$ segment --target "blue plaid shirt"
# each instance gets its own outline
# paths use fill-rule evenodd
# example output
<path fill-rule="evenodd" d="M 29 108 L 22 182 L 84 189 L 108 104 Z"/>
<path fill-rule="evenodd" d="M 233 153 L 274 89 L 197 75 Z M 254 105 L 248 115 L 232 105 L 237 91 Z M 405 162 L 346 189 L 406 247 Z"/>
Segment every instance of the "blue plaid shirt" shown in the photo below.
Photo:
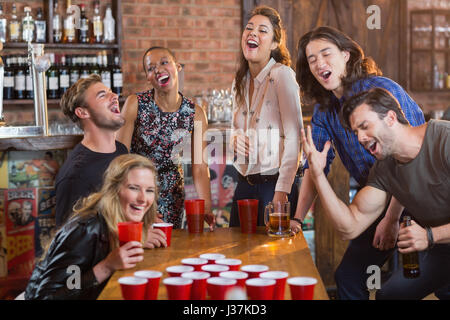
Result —
<path fill-rule="evenodd" d="M 344 165 L 354 179 L 363 187 L 366 183 L 370 169 L 376 160 L 359 142 L 357 136 L 352 132 L 345 130 L 339 119 L 339 113 L 344 102 L 344 98 L 338 99 L 332 94 L 332 102 L 333 106 L 332 110 L 320 111 L 318 105 L 315 106 L 313 116 L 311 122 L 313 140 L 317 149 L 321 151 L 327 141 L 331 140 Z M 375 87 L 380 87 L 389 91 L 398 101 L 407 119 L 412 126 L 419 126 L 425 122 L 423 113 L 420 108 L 399 84 L 387 78 L 375 76 L 370 78 L 358 81 L 353 87 L 353 91 L 356 93 Z M 330 163 L 335 159 L 335 153 L 332 147 L 327 156 L 327 164 L 324 172 L 328 175 Z M 306 161 L 304 168 L 308 168 L 308 164 Z"/>

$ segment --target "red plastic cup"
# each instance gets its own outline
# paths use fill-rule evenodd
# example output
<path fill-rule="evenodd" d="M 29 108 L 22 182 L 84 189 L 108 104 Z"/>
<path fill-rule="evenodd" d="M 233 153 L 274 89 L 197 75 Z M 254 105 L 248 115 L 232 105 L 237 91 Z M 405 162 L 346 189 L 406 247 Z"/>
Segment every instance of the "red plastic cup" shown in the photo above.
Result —
<path fill-rule="evenodd" d="M 197 258 L 184 258 L 186 259 L 182 259 L 181 262 L 184 265 L 186 265 L 194 267 L 194 271 L 202 271 L 202 266 L 206 265 L 209 262 L 205 259 Z"/>
<path fill-rule="evenodd" d="M 314 292 L 314 288 L 317 283 L 317 279 L 310 277 L 295 277 L 287 279 L 287 283 L 289 284 L 291 295 L 291 300 L 313 300 Z"/>
<path fill-rule="evenodd" d="M 258 278 L 260 274 L 269 270 L 269 267 L 265 265 L 246 265 L 241 267 L 241 271 L 248 273 L 249 277 L 249 279 L 254 278 Z"/>
<path fill-rule="evenodd" d="M 210 276 L 211 275 L 207 272 L 202 272 L 196 271 L 192 272 L 183 273 L 180 277 L 193 280 L 190 297 L 191 300 L 205 300 L 206 298 L 206 281 Z"/>
<path fill-rule="evenodd" d="M 205 199 L 192 199 L 190 200 L 185 200 L 186 217 L 188 228 L 189 233 L 202 233 L 204 225 L 204 209 Z"/>
<path fill-rule="evenodd" d="M 254 278 L 246 280 L 247 293 L 250 300 L 272 300 L 275 287 L 276 281 L 272 279 Z"/>
<path fill-rule="evenodd" d="M 206 264 L 208 265 L 203 265 L 201 268 L 202 270 L 211 274 L 211 277 L 219 277 L 219 274 L 222 272 L 228 271 L 229 270 L 229 266 L 224 265 L 210 264 Z"/>
<path fill-rule="evenodd" d="M 239 219 L 242 233 L 256 233 L 257 220 L 258 216 L 258 199 L 243 199 L 241 200 L 237 200 L 238 208 Z"/>
<path fill-rule="evenodd" d="M 221 259 L 225 259 L 226 257 L 225 255 L 216 253 L 205 253 L 207 254 L 202 254 L 198 257 L 200 258 L 209 260 L 208 261 L 208 264 L 215 264 L 215 261 Z"/>
<path fill-rule="evenodd" d="M 166 236 L 167 246 L 168 247 L 170 246 L 171 242 L 171 237 L 173 226 L 173 224 L 171 223 L 154 223 L 153 226 L 153 228 L 162 230 Z"/>
<path fill-rule="evenodd" d="M 190 272 L 194 271 L 194 267 L 186 265 L 176 265 L 174 266 L 170 266 L 166 268 L 166 272 L 168 273 L 170 277 L 181 277 L 181 274 L 186 272 Z"/>
<path fill-rule="evenodd" d="M 242 261 L 238 259 L 232 259 L 226 258 L 228 259 L 222 259 L 216 260 L 216 264 L 229 266 L 229 271 L 239 271 L 239 269 L 242 263 Z"/>
<path fill-rule="evenodd" d="M 146 289 L 145 300 L 157 300 L 160 278 L 162 277 L 162 273 L 158 271 L 148 270 L 142 270 L 134 273 L 135 277 L 147 279 L 147 285 Z"/>
<path fill-rule="evenodd" d="M 118 280 L 121 288 L 122 294 L 124 300 L 144 300 L 146 292 L 147 283 L 147 279 L 143 278 L 133 277 L 129 276 L 127 277 L 123 277 Z"/>
<path fill-rule="evenodd" d="M 168 300 L 189 300 L 190 298 L 191 291 L 193 280 L 180 277 L 170 277 L 163 280 L 164 285 L 165 285 L 167 290 Z"/>
<path fill-rule="evenodd" d="M 276 281 L 276 283 L 274 291 L 273 300 L 284 300 L 286 283 L 287 279 L 287 277 L 290 275 L 286 272 L 280 271 L 267 271 L 269 272 L 264 272 L 259 275 L 260 278 L 267 279 L 272 279 Z"/>
<path fill-rule="evenodd" d="M 240 271 L 224 271 L 226 272 L 221 272 L 219 275 L 220 277 L 229 279 L 233 279 L 237 281 L 236 286 L 238 286 L 244 289 L 246 288 L 245 282 L 248 278 L 248 274 L 246 272 Z"/>
<path fill-rule="evenodd" d="M 132 241 L 136 241 L 141 242 L 142 238 L 142 228 L 143 222 L 133 222 L 127 221 L 129 222 L 122 222 L 118 223 L 118 234 L 120 246 L 121 246 L 128 242 Z"/>
<path fill-rule="evenodd" d="M 236 285 L 236 280 L 223 278 L 219 277 L 213 277 L 208 279 L 207 280 L 207 290 L 209 297 L 210 295 L 211 300 L 224 300 L 227 293 L 230 290 Z"/>

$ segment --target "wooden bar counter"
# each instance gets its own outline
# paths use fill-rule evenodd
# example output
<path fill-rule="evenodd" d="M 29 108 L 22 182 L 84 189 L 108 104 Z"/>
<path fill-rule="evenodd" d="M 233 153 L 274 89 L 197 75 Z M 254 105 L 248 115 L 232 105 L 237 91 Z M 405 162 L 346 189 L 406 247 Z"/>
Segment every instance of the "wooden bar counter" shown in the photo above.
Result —
<path fill-rule="evenodd" d="M 180 265 L 183 258 L 196 257 L 204 253 L 222 253 L 228 258 L 241 259 L 242 265 L 253 264 L 264 264 L 269 266 L 270 270 L 277 271 L 285 271 L 289 273 L 289 277 L 300 276 L 315 277 L 318 281 L 314 294 L 314 300 L 329 300 L 328 296 L 321 278 L 313 262 L 308 246 L 302 233 L 286 239 L 271 238 L 266 233 L 264 227 L 258 227 L 257 234 L 242 234 L 239 228 L 218 228 L 213 232 L 205 230 L 203 234 L 189 234 L 187 230 L 173 230 L 170 248 L 145 249 L 144 260 L 134 268 L 115 272 L 98 298 L 102 300 L 121 300 L 122 296 L 118 281 L 120 277 L 133 275 L 136 270 L 156 270 L 164 273 L 159 285 L 158 300 L 167 300 L 166 289 L 162 281 L 167 276 L 166 267 L 174 265 Z M 285 300 L 291 300 L 289 287 L 286 283 Z"/>

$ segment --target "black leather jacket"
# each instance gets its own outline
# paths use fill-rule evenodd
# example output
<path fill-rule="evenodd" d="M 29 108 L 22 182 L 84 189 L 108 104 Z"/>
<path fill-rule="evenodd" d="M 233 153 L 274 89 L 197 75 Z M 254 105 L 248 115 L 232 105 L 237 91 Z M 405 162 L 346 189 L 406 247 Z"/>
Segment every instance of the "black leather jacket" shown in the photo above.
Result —
<path fill-rule="evenodd" d="M 93 272 L 93 267 L 102 260 L 106 258 L 110 251 L 110 246 L 107 226 L 105 221 L 101 214 L 96 213 L 82 218 L 76 217 L 67 222 L 56 234 L 44 259 L 36 264 L 26 289 L 25 292 L 25 299 L 81 299 L 85 300 L 96 299 L 106 284 L 107 280 L 100 284 L 97 282 Z"/>

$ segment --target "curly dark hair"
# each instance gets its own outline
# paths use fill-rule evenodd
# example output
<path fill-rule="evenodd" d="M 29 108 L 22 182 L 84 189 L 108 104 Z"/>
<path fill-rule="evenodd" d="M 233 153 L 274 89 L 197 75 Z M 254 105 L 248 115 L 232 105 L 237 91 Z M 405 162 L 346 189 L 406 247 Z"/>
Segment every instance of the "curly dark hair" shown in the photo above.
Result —
<path fill-rule="evenodd" d="M 352 89 L 352 87 L 356 81 L 372 76 L 381 76 L 382 72 L 371 57 L 366 57 L 361 47 L 357 43 L 344 33 L 334 28 L 326 26 L 321 26 L 303 35 L 298 42 L 298 53 L 296 67 L 296 78 L 300 88 L 303 102 L 307 104 L 318 103 L 322 111 L 331 107 L 330 104 L 332 93 L 324 88 L 316 79 L 311 72 L 306 54 L 306 48 L 309 43 L 314 40 L 323 40 L 328 41 L 337 46 L 340 51 L 345 51 L 349 52 L 350 56 L 346 66 L 346 74 L 342 79 L 344 91 L 344 96 L 348 96 Z"/>
<path fill-rule="evenodd" d="M 272 25 L 274 33 L 273 41 L 279 44 L 276 49 L 272 50 L 271 56 L 275 61 L 283 64 L 289 66 L 291 65 L 291 59 L 290 54 L 286 46 L 286 36 L 279 13 L 273 8 L 266 6 L 259 6 L 254 8 L 250 16 L 250 20 L 253 16 L 260 15 L 267 17 L 270 21 Z M 244 94 L 245 88 L 245 84 L 244 79 L 249 69 L 248 61 L 245 58 L 241 49 L 239 61 L 239 66 L 235 76 L 235 89 L 236 99 L 240 104 L 244 104 L 245 98 Z"/>

